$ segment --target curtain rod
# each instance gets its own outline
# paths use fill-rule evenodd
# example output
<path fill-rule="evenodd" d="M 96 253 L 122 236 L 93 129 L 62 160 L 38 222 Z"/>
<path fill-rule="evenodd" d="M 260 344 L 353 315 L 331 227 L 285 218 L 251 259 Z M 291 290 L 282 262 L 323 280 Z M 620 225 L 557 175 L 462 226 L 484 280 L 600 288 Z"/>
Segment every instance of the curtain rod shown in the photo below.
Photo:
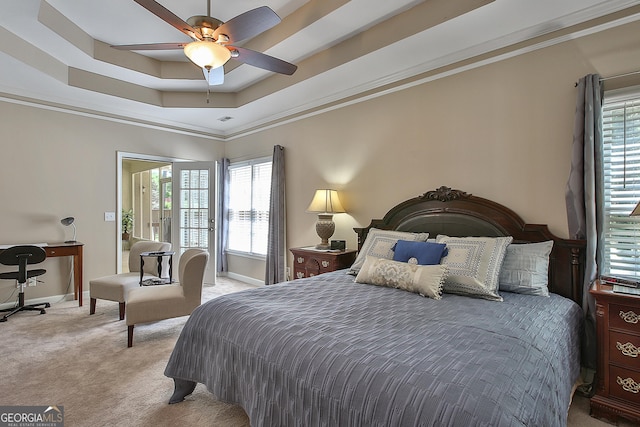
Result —
<path fill-rule="evenodd" d="M 607 80 L 625 77 L 633 75 L 640 74 L 640 70 L 636 71 L 635 71 L 617 75 L 615 75 L 607 77 L 601 77 L 598 81 L 603 82 Z M 578 82 L 575 82 L 574 87 L 578 87 Z"/>

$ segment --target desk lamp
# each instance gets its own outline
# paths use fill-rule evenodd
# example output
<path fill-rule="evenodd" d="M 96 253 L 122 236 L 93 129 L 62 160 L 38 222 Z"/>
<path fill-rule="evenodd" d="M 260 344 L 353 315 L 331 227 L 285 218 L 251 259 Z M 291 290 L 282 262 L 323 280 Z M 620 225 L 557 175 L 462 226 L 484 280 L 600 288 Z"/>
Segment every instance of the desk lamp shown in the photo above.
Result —
<path fill-rule="evenodd" d="M 342 213 L 346 212 L 342 206 L 336 190 L 326 189 L 317 189 L 315 194 L 306 212 L 311 212 L 318 213 L 318 220 L 316 224 L 316 232 L 321 239 L 321 243 L 316 245 L 316 249 L 329 249 L 330 247 L 328 240 L 333 234 L 335 230 L 335 224 L 332 218 L 334 213 Z"/>
<path fill-rule="evenodd" d="M 73 234 L 73 238 L 74 239 L 65 241 L 64 243 L 76 243 L 76 227 L 74 223 L 74 217 L 66 217 L 61 220 L 61 224 L 65 226 L 69 226 L 72 225 L 74 230 Z"/>

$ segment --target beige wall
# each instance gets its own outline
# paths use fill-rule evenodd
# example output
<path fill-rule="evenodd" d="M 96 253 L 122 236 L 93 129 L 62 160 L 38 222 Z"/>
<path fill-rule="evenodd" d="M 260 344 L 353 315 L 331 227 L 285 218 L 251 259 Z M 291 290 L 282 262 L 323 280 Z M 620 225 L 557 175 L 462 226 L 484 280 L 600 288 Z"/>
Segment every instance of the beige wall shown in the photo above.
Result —
<path fill-rule="evenodd" d="M 380 218 L 395 204 L 443 185 L 455 188 L 505 204 L 521 215 L 526 222 L 549 224 L 551 231 L 563 237 L 568 237 L 564 193 L 569 171 L 576 95 L 575 82 L 584 75 L 595 72 L 608 76 L 640 69 L 640 24 L 635 23 L 518 56 L 472 70 L 228 142 L 225 154 L 231 159 L 244 157 L 256 151 L 263 152 L 276 143 L 284 146 L 287 178 L 287 247 L 307 246 L 318 242 L 314 227 L 316 216 L 304 212 L 315 189 L 329 186 L 341 190 L 343 204 L 348 213 L 334 216 L 337 228 L 333 238 L 346 240 L 349 247 L 356 247 L 355 226 L 366 226 L 372 218 Z M 245 263 L 252 271 L 257 269 L 254 263 Z M 610 81 L 604 87 L 610 87 L 620 82 Z"/>
<path fill-rule="evenodd" d="M 116 212 L 116 173 L 117 151 L 145 154 L 163 157 L 200 160 L 214 160 L 223 156 L 223 143 L 208 139 L 167 132 L 10 103 L 0 102 L 0 143 L 2 147 L 0 158 L 1 205 L 0 216 L 0 244 L 47 242 L 62 241 L 71 238 L 71 230 L 60 225 L 60 218 L 73 215 L 76 219 L 78 240 L 84 243 L 84 287 L 87 291 L 90 278 L 116 273 L 116 222 L 104 222 L 104 212 Z M 41 278 L 47 285 L 29 289 L 27 298 L 37 298 L 44 295 L 60 295 L 66 293 L 69 280 L 69 259 L 62 257 L 45 260 L 46 275 Z M 0 303 L 13 300 L 11 287 L 8 281 L 0 284 Z"/>

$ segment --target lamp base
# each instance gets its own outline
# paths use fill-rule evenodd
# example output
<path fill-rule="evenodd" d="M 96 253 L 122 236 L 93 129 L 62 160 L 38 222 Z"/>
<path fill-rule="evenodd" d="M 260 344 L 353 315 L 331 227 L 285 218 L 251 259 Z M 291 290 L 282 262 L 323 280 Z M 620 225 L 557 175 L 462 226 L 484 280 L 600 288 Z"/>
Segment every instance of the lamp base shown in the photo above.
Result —
<path fill-rule="evenodd" d="M 75 240 L 68 240 L 63 242 L 66 244 L 73 244 L 78 242 Z"/>
<path fill-rule="evenodd" d="M 323 213 L 318 215 L 318 220 L 316 224 L 316 231 L 318 235 L 321 239 L 321 243 L 317 244 L 315 249 L 329 249 L 330 245 L 328 240 L 333 234 L 335 230 L 335 224 L 332 219 L 333 214 L 327 214 Z"/>

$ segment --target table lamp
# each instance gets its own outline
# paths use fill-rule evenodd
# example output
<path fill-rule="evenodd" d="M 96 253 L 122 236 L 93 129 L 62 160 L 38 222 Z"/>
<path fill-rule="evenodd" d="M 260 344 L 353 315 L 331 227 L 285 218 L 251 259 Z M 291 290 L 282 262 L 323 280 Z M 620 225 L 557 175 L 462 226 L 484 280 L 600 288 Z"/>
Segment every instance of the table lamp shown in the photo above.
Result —
<path fill-rule="evenodd" d="M 333 234 L 335 230 L 335 224 L 333 221 L 333 214 L 346 212 L 342 206 L 336 190 L 328 189 L 317 189 L 315 194 L 306 212 L 318 213 L 318 220 L 316 224 L 316 231 L 322 242 L 314 247 L 317 249 L 329 249 L 330 247 L 328 240 Z"/>
<path fill-rule="evenodd" d="M 69 226 L 72 225 L 73 227 L 73 238 L 74 239 L 65 241 L 64 243 L 76 243 L 76 227 L 74 223 L 74 217 L 66 217 L 61 220 L 61 224 L 65 226 Z"/>

